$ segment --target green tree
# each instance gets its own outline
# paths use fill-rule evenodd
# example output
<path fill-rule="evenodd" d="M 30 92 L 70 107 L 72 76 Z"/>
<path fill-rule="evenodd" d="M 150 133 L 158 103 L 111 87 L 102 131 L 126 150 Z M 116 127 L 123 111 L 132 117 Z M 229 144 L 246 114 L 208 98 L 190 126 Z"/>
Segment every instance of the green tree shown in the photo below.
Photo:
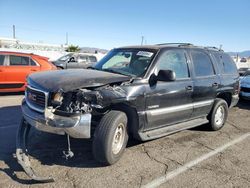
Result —
<path fill-rule="evenodd" d="M 71 45 L 69 45 L 66 50 L 68 52 L 79 52 L 80 50 L 79 46 Z"/>

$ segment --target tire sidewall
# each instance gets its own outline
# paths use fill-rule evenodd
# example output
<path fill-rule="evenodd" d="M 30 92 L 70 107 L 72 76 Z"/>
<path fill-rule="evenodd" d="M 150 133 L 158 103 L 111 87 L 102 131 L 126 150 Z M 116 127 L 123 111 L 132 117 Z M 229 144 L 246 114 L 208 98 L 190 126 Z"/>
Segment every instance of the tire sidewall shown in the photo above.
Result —
<path fill-rule="evenodd" d="M 106 154 L 106 158 L 107 156 L 108 161 L 112 161 L 112 163 L 118 161 L 123 153 L 126 147 L 128 139 L 127 126 L 127 117 L 122 114 L 120 114 L 115 120 L 111 126 L 111 128 L 108 134 L 107 133 L 106 145 L 105 143 L 106 149 L 105 147 Z M 114 137 L 115 132 L 117 128 L 120 123 L 123 123 L 124 125 L 124 140 L 122 146 L 120 150 L 117 154 L 114 154 L 112 150 L 112 145 Z"/>
<path fill-rule="evenodd" d="M 227 119 L 228 113 L 228 106 L 226 102 L 227 101 L 225 101 L 222 99 L 216 99 L 215 102 L 212 112 L 211 116 L 211 120 L 210 122 L 212 130 L 216 130 L 214 131 L 221 129 L 224 125 Z M 217 110 L 219 107 L 223 107 L 224 111 L 224 117 L 222 123 L 219 125 L 216 124 L 215 119 L 215 115 L 217 111 Z"/>
<path fill-rule="evenodd" d="M 128 121 L 127 116 L 124 112 L 120 111 L 112 110 L 111 111 L 104 115 L 101 120 L 95 131 L 92 146 L 92 151 L 95 159 L 103 164 L 108 165 L 110 165 L 116 163 L 121 157 L 126 147 L 128 140 L 128 128 L 127 123 Z M 120 150 L 117 154 L 113 153 L 112 148 L 113 139 L 117 128 L 121 122 L 124 126 L 124 137 L 121 149 Z"/>

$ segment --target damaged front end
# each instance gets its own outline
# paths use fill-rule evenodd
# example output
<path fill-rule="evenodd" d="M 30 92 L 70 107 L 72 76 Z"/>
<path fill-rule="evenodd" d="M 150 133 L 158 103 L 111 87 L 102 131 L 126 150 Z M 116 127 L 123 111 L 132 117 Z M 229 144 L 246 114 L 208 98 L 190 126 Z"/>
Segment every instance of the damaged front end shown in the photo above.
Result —
<path fill-rule="evenodd" d="M 23 119 L 21 123 L 17 134 L 16 155 L 19 163 L 23 168 L 27 175 L 37 182 L 54 182 L 53 178 L 49 177 L 41 177 L 37 176 L 31 166 L 26 147 L 26 141 L 28 137 L 28 133 L 31 126 L 41 131 L 56 134 L 68 136 L 68 151 L 63 151 L 63 153 L 66 158 L 71 157 L 74 155 L 70 148 L 69 136 L 73 138 L 91 138 L 91 124 L 93 124 L 93 117 L 100 117 L 108 111 L 108 106 L 111 102 L 109 97 L 121 98 L 124 94 L 121 90 L 113 89 L 116 87 L 109 86 L 105 86 L 105 89 L 101 87 L 97 89 L 77 89 L 73 91 L 64 92 L 60 90 L 56 92 L 50 92 L 50 93 L 28 86 L 25 93 L 25 98 L 22 102 L 21 106 L 23 115 Z M 109 94 L 112 90 L 113 95 Z"/>
<path fill-rule="evenodd" d="M 27 151 L 26 145 L 29 132 L 30 128 L 30 125 L 26 123 L 26 122 L 23 118 L 22 120 L 17 133 L 16 148 L 16 155 L 18 163 L 21 165 L 27 175 L 37 182 L 46 183 L 54 182 L 54 179 L 51 177 L 43 177 L 36 175 L 31 165 L 31 164 Z"/>

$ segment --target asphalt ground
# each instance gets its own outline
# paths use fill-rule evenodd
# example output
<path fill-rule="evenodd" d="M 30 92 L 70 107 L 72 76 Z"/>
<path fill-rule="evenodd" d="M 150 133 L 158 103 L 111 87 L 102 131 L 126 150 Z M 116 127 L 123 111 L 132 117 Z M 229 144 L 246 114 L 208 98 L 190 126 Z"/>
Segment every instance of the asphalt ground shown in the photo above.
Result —
<path fill-rule="evenodd" d="M 75 155 L 73 158 L 66 160 L 63 156 L 62 151 L 67 149 L 67 143 L 66 136 L 61 136 L 39 132 L 32 128 L 29 138 L 29 152 L 31 156 L 31 162 L 37 174 L 44 176 L 52 175 L 56 182 L 44 184 L 35 183 L 28 178 L 16 161 L 15 156 L 15 137 L 17 128 L 21 118 L 20 104 L 23 97 L 22 93 L 16 94 L 8 94 L 0 95 L 0 187 L 92 187 L 203 187 L 250 187 L 250 102 L 246 101 L 240 101 L 236 107 L 230 109 L 228 120 L 224 128 L 216 132 L 209 131 L 206 125 L 151 141 L 145 142 L 139 142 L 131 139 L 123 156 L 119 162 L 111 166 L 103 166 L 94 160 L 91 151 L 91 140 L 72 139 L 71 147 Z"/>

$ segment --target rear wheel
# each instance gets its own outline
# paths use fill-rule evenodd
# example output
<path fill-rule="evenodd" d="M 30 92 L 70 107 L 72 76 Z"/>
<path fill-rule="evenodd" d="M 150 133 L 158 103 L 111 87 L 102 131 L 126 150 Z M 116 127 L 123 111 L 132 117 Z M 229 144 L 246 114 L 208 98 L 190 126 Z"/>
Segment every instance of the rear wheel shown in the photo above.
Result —
<path fill-rule="evenodd" d="M 104 115 L 95 131 L 94 135 L 93 144 L 93 154 L 96 160 L 107 165 L 109 165 L 113 164 L 118 161 L 121 157 L 126 147 L 128 139 L 127 126 L 127 117 L 125 113 L 120 111 L 110 111 L 110 112 Z"/>
<path fill-rule="evenodd" d="M 213 109 L 208 117 L 210 124 L 210 128 L 215 131 L 221 129 L 224 125 L 227 119 L 228 113 L 228 106 L 225 100 L 221 99 L 216 99 L 214 103 Z"/>

